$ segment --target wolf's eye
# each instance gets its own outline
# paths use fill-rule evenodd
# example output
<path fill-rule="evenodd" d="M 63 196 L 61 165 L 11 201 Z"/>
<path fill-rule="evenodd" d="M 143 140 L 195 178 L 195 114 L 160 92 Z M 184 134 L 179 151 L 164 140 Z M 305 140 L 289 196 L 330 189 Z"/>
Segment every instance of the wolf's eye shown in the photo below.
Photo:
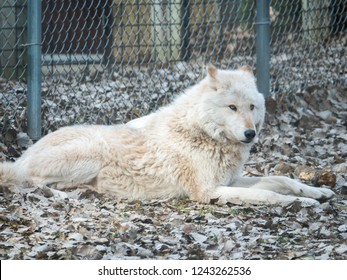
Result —
<path fill-rule="evenodd" d="M 250 110 L 254 110 L 255 107 L 252 103 L 250 106 Z"/>
<path fill-rule="evenodd" d="M 234 111 L 237 111 L 237 107 L 234 105 L 229 105 L 229 108 Z"/>

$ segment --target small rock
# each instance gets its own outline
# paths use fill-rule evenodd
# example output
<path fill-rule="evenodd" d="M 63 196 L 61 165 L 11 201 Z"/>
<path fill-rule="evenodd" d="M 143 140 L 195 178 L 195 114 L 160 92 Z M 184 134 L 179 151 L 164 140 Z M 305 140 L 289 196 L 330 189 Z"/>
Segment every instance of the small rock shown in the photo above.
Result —
<path fill-rule="evenodd" d="M 312 181 L 315 177 L 315 170 L 310 167 L 304 166 L 298 166 L 295 170 L 295 175 L 298 176 L 299 179 L 306 181 Z"/>
<path fill-rule="evenodd" d="M 324 185 L 332 187 L 336 185 L 336 176 L 333 172 L 329 171 L 327 171 L 317 170 L 310 167 L 304 166 L 298 166 L 295 170 L 294 172 L 296 176 L 300 179 L 304 181 L 311 182 L 316 185 L 320 186 Z"/>
<path fill-rule="evenodd" d="M 50 188 L 46 186 L 42 186 L 41 190 L 44 196 L 44 197 L 49 198 L 54 196 L 54 195 L 51 189 Z"/>
<path fill-rule="evenodd" d="M 321 186 L 324 185 L 332 187 L 336 185 L 336 175 L 333 173 L 329 171 L 321 171 L 323 172 L 319 172 L 316 174 L 316 178 L 315 180 L 317 185 Z"/>

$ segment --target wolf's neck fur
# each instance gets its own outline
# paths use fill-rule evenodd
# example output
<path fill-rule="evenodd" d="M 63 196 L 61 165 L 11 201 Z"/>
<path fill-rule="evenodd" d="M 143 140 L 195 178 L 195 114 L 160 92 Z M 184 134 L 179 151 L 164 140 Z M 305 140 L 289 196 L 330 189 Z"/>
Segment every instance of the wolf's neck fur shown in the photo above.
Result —
<path fill-rule="evenodd" d="M 170 112 L 170 119 L 168 123 L 174 130 L 183 132 L 192 138 L 196 139 L 200 138 L 201 140 L 213 143 L 214 141 L 216 145 L 240 144 L 237 142 L 235 143 L 231 140 L 227 138 L 222 128 L 219 127 L 208 119 L 204 119 L 200 112 L 199 103 L 196 101 L 203 98 L 205 94 L 215 94 L 213 93 L 206 92 L 208 86 L 205 79 L 196 85 L 190 88 L 176 98 L 174 102 L 166 107 L 163 111 Z M 192 98 L 192 94 L 197 97 Z"/>

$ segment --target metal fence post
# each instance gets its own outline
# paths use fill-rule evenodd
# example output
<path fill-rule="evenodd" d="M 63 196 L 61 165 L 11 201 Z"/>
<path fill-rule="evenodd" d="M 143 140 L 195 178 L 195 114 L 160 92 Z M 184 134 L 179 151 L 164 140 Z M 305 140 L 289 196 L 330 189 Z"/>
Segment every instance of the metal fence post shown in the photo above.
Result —
<path fill-rule="evenodd" d="M 190 57 L 190 16 L 191 18 L 190 4 L 189 0 L 182 0 L 181 3 L 181 52 L 180 56 L 182 61 L 188 61 Z"/>
<path fill-rule="evenodd" d="M 28 63 L 28 91 L 27 96 L 28 130 L 28 134 L 32 139 L 36 140 L 41 137 L 41 16 L 41 0 L 29 0 L 27 5 L 28 11 L 28 41 L 27 45 Z"/>
<path fill-rule="evenodd" d="M 269 14 L 270 4 L 270 0 L 256 0 L 256 20 L 255 24 L 256 28 L 256 64 L 257 72 L 256 70 L 257 82 L 258 90 L 266 97 L 270 95 L 270 32 L 270 19 Z"/>

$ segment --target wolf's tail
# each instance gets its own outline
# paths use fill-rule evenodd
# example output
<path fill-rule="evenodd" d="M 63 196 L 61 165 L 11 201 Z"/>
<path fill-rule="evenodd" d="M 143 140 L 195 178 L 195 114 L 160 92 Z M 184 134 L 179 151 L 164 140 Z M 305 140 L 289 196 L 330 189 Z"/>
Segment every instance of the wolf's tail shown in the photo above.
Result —
<path fill-rule="evenodd" d="M 16 172 L 14 163 L 10 162 L 2 162 L 4 163 L 0 163 L 0 185 L 8 185 L 19 184 L 21 180 L 20 179 L 17 172 Z"/>

